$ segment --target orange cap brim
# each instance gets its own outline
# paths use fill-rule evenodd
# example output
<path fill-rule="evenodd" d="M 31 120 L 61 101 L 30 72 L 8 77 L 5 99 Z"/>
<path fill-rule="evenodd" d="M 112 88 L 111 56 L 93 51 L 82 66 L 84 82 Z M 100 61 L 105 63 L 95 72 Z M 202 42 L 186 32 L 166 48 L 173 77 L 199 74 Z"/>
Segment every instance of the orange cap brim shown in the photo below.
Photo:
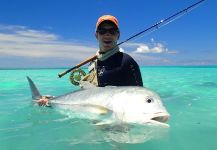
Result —
<path fill-rule="evenodd" d="M 105 21 L 109 21 L 113 23 L 117 26 L 118 29 L 119 27 L 117 18 L 113 17 L 115 16 L 109 15 L 103 15 L 105 16 L 101 16 L 98 20 L 96 24 L 96 30 L 98 28 L 101 23 Z"/>

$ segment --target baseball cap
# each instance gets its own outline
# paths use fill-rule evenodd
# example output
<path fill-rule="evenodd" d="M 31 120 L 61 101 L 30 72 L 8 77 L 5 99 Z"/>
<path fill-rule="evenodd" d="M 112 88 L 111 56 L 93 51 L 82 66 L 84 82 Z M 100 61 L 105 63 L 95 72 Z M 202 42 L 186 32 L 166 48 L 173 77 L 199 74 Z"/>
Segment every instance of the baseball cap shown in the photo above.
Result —
<path fill-rule="evenodd" d="M 101 23 L 105 21 L 109 21 L 113 23 L 117 26 L 118 29 L 119 27 L 117 18 L 111 15 L 104 15 L 102 16 L 98 19 L 98 20 L 96 24 L 96 31 L 97 29 Z"/>

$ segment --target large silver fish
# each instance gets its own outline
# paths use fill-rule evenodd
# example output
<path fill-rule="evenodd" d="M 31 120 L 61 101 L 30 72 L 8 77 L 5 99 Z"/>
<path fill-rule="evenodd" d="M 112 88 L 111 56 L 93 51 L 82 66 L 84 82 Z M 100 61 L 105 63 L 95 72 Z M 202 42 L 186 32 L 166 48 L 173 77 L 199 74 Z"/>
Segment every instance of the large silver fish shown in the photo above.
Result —
<path fill-rule="evenodd" d="M 80 90 L 76 91 L 61 96 L 50 98 L 49 102 L 52 107 L 58 107 L 59 110 L 63 112 L 70 112 L 75 114 L 74 116 L 97 120 L 98 119 L 97 125 L 102 125 L 106 124 L 119 123 L 145 124 L 150 124 L 168 127 L 170 126 L 165 122 L 169 119 L 169 114 L 163 105 L 159 96 L 154 92 L 144 87 L 128 86 L 119 87 L 111 86 L 106 87 L 100 87 L 84 88 Z M 33 99 L 39 99 L 42 97 L 32 80 L 27 76 L 31 90 Z"/>

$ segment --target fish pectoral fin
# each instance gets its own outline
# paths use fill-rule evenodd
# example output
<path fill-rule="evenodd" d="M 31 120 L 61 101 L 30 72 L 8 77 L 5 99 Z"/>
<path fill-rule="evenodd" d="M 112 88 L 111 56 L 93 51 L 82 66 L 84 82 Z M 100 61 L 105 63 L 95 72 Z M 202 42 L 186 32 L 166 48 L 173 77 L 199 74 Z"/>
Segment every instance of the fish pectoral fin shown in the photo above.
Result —
<path fill-rule="evenodd" d="M 111 112 L 113 112 L 111 110 L 103 106 L 91 104 L 85 104 L 81 105 L 86 108 L 85 109 L 93 113 L 99 114 L 102 115 L 106 115 Z"/>
<path fill-rule="evenodd" d="M 107 121 L 103 121 L 96 123 L 94 124 L 98 126 L 108 125 L 112 124 L 112 121 L 110 120 L 105 120 Z"/>
<path fill-rule="evenodd" d="M 64 105 L 69 107 L 73 107 L 77 109 L 78 110 L 80 109 L 82 111 L 93 113 L 101 115 L 110 115 L 112 112 L 113 111 L 105 107 L 100 105 L 90 104 L 74 104 L 73 102 L 73 104 L 61 102 L 55 101 L 50 102 L 53 104 L 60 105 Z"/>

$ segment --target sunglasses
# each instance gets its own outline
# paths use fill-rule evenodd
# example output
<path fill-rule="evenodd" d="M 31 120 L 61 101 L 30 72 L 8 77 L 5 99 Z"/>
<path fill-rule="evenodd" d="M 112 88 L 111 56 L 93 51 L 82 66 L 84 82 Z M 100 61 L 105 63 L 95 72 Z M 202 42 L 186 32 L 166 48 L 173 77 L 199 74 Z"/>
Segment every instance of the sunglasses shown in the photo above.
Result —
<path fill-rule="evenodd" d="M 98 31 L 97 32 L 101 35 L 103 35 L 107 33 L 108 32 L 113 35 L 116 35 L 114 34 L 119 33 L 119 30 L 116 28 L 104 29 L 106 28 L 100 28 L 96 30 Z"/>

